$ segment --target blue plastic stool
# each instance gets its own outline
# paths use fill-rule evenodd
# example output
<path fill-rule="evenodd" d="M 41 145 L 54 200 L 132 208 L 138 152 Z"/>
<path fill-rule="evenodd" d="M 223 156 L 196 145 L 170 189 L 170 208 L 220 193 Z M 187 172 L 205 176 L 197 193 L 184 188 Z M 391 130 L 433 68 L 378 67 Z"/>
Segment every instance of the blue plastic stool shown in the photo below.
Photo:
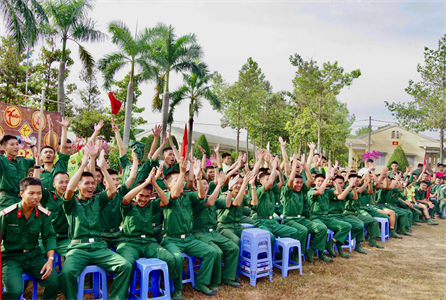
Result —
<path fill-rule="evenodd" d="M 188 260 L 188 268 L 187 273 L 186 273 L 183 267 L 183 278 L 182 282 L 184 286 L 185 283 L 191 283 L 193 288 L 195 287 L 195 282 L 194 269 L 192 256 L 190 256 L 183 252 L 182 254 L 183 258 L 187 258 Z"/>
<path fill-rule="evenodd" d="M 57 273 L 59 274 L 62 270 L 62 259 L 60 255 L 59 255 L 56 251 L 54 255 L 53 270 L 56 270 L 56 267 L 58 267 Z"/>
<path fill-rule="evenodd" d="M 276 253 L 280 251 L 281 246 L 283 251 L 282 250 L 283 255 L 281 260 L 277 260 L 273 259 L 273 266 L 278 268 L 282 270 L 282 277 L 287 277 L 289 270 L 299 269 L 302 276 L 302 262 L 301 249 L 301 245 L 300 241 L 290 238 L 279 238 L 281 237 L 275 239 L 274 245 L 274 249 L 273 258 L 274 258 Z M 299 261 L 297 262 L 291 260 L 291 253 L 296 246 L 298 249 L 298 253 Z"/>
<path fill-rule="evenodd" d="M 78 287 L 77 300 L 83 300 L 83 293 L 94 293 L 94 299 L 98 299 L 107 300 L 108 298 L 107 282 L 107 278 L 105 270 L 97 266 L 93 265 L 88 265 L 83 271 L 80 275 L 78 279 Z M 94 274 L 93 275 L 93 285 L 92 289 L 88 289 L 84 290 L 85 276 L 90 273 Z"/>
<path fill-rule="evenodd" d="M 254 228 L 254 225 L 253 224 L 245 223 L 241 223 L 242 226 L 246 228 Z"/>
<path fill-rule="evenodd" d="M 33 285 L 32 300 L 37 300 L 38 283 L 36 279 L 28 274 L 27 273 L 23 273 L 22 276 L 22 294 L 24 290 L 24 285 L 25 281 L 30 280 L 31 280 Z M 19 300 L 23 300 L 23 293 L 19 299 Z"/>
<path fill-rule="evenodd" d="M 387 218 L 383 218 L 375 217 L 375 218 L 378 222 L 380 225 L 381 233 L 380 237 L 382 242 L 386 242 L 385 241 L 390 239 L 390 236 L 389 231 L 390 233 L 389 225 L 389 221 Z"/>
<path fill-rule="evenodd" d="M 256 229 L 247 229 L 242 231 L 240 243 L 240 252 L 238 266 L 238 273 L 246 276 L 250 279 L 250 283 L 252 286 L 256 286 L 256 279 L 262 277 L 269 276 L 270 281 L 272 281 L 273 272 L 272 271 L 273 267 L 272 262 L 271 244 L 269 231 L 255 228 Z"/>
<path fill-rule="evenodd" d="M 139 258 L 135 263 L 135 268 L 132 282 L 129 295 L 129 299 L 146 300 L 148 299 L 148 292 L 152 292 L 152 297 L 150 299 L 165 300 L 170 299 L 170 289 L 168 269 L 167 263 L 159 259 L 153 258 L 154 259 Z M 165 285 L 165 290 L 160 289 L 160 271 L 162 271 Z M 138 290 L 136 287 L 137 282 L 138 284 L 137 275 L 139 271 L 139 283 L 140 287 Z M 135 295 L 139 293 L 139 297 Z M 149 282 L 151 283 L 149 287 Z"/>
<path fill-rule="evenodd" d="M 444 207 L 442 214 L 443 217 L 446 217 L 446 207 Z"/>
<path fill-rule="evenodd" d="M 342 246 L 343 249 L 349 249 L 349 250 L 351 254 L 356 245 L 356 238 L 352 240 L 351 235 L 351 231 L 350 231 L 347 238 Z M 337 246 L 338 245 L 334 244 L 334 248 L 337 252 L 338 251 Z"/>

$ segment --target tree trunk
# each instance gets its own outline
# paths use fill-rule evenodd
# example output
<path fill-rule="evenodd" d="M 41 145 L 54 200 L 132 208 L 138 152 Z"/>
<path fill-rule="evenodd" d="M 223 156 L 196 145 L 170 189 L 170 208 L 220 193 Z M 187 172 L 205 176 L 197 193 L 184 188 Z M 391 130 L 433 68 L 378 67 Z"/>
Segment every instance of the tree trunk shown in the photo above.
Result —
<path fill-rule="evenodd" d="M 132 112 L 132 105 L 133 101 L 134 91 L 133 77 L 131 77 L 127 89 L 125 118 L 123 136 L 123 140 L 124 146 L 127 146 L 129 142 L 131 124 Z"/>
<path fill-rule="evenodd" d="M 440 129 L 440 161 L 443 165 L 444 159 L 444 130 L 442 129 Z"/>
<path fill-rule="evenodd" d="M 261 142 L 261 147 L 259 148 L 263 149 L 263 133 L 262 131 L 260 137 L 261 139 L 260 144 Z"/>
<path fill-rule="evenodd" d="M 247 132 L 246 145 L 247 160 L 247 164 L 249 161 L 249 132 L 247 128 Z"/>
<path fill-rule="evenodd" d="M 65 105 L 64 84 L 65 67 L 66 63 L 61 59 L 60 63 L 59 64 L 58 85 L 57 95 L 58 107 L 58 112 L 59 112 L 64 116 Z"/>
<path fill-rule="evenodd" d="M 302 137 L 300 137 L 299 144 L 298 154 L 301 154 L 302 152 Z"/>
<path fill-rule="evenodd" d="M 236 151 L 238 154 L 239 150 L 239 143 L 240 133 L 240 129 L 238 126 L 237 130 L 236 139 Z"/>
<path fill-rule="evenodd" d="M 321 107 L 321 99 L 319 102 L 318 120 L 318 142 L 317 153 L 321 153 L 321 124 L 322 120 Z"/>
<path fill-rule="evenodd" d="M 168 88 L 169 80 L 169 70 L 167 70 L 165 75 L 164 82 L 164 90 L 162 108 L 162 127 L 163 127 L 161 136 L 164 136 L 164 132 L 165 133 L 167 128 L 167 124 L 169 108 L 169 92 Z"/>
<path fill-rule="evenodd" d="M 192 150 L 192 142 L 193 126 L 194 118 L 193 120 L 193 115 L 191 116 L 189 116 L 188 125 L 188 141 L 187 154 L 190 154 Z M 211 155 L 209 154 L 208 154 L 206 155 Z"/>

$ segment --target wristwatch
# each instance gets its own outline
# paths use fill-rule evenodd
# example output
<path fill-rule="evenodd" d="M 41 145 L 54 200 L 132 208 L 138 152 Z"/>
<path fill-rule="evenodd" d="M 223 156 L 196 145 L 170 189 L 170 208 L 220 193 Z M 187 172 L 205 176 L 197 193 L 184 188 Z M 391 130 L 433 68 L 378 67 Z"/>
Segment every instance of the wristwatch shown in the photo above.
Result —
<path fill-rule="evenodd" d="M 54 262 L 54 257 L 48 257 L 48 260 L 53 260 Z"/>

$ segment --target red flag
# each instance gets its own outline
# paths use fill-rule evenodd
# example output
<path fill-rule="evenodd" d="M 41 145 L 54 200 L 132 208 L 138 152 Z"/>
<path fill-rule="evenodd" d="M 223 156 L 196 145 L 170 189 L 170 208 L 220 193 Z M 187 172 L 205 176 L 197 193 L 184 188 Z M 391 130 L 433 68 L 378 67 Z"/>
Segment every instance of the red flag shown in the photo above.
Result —
<path fill-rule="evenodd" d="M 182 148 L 181 151 L 181 156 L 184 158 L 182 159 L 186 159 L 187 153 L 188 139 L 187 128 L 187 124 L 185 124 L 185 128 L 183 138 Z"/>
<path fill-rule="evenodd" d="M 425 153 L 423 165 L 426 166 L 427 161 L 427 157 Z"/>
<path fill-rule="evenodd" d="M 111 108 L 112 114 L 117 115 L 119 113 L 122 103 L 114 97 L 113 93 L 111 92 L 110 91 L 108 95 L 111 102 Z"/>

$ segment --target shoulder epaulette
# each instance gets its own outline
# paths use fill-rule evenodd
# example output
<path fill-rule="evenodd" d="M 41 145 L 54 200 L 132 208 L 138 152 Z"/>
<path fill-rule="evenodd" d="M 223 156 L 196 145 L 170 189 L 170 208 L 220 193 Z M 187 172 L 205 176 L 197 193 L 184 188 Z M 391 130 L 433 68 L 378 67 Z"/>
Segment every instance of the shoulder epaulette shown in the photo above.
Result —
<path fill-rule="evenodd" d="M 50 215 L 50 211 L 46 209 L 39 205 L 38 204 L 37 209 L 43 213 L 48 216 Z"/>
<path fill-rule="evenodd" d="M 1 214 L 4 215 L 5 215 L 13 211 L 17 208 L 17 204 L 14 204 L 10 206 L 1 211 Z"/>

